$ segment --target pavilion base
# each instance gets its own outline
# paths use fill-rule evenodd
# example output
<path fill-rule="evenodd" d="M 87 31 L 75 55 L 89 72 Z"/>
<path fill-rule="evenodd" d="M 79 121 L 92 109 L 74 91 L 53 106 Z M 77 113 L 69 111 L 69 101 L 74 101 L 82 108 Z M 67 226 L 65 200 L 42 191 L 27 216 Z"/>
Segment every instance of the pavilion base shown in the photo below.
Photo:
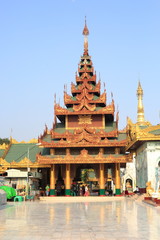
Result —
<path fill-rule="evenodd" d="M 55 195 L 55 189 L 50 189 L 50 197 L 54 197 Z"/>
<path fill-rule="evenodd" d="M 99 189 L 99 196 L 105 196 L 105 189 Z"/>
<path fill-rule="evenodd" d="M 71 190 L 69 189 L 65 189 L 65 195 L 66 197 L 70 197 L 71 195 Z"/>
<path fill-rule="evenodd" d="M 115 195 L 117 196 L 121 196 L 121 189 L 116 189 Z"/>
<path fill-rule="evenodd" d="M 109 202 L 118 201 L 122 201 L 126 198 L 123 196 L 109 196 L 111 197 L 103 196 L 105 197 L 101 196 L 91 196 L 85 197 L 83 196 L 69 197 L 60 196 L 56 197 L 52 197 L 42 196 L 41 198 L 40 196 L 40 201 L 45 202 L 59 203 L 61 202 L 65 203 L 72 202 L 76 203 L 79 202 L 85 202 L 86 204 L 86 200 L 88 202 Z"/>

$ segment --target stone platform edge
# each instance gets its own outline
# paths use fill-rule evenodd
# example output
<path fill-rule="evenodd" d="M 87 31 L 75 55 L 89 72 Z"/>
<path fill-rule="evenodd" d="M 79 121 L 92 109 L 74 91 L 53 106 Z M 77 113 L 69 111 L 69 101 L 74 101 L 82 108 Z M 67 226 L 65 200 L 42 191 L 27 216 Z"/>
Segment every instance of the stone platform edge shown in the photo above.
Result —
<path fill-rule="evenodd" d="M 52 197 L 47 197 L 43 196 L 45 197 L 40 197 L 40 201 L 43 202 L 61 202 L 65 203 L 72 202 L 104 202 L 111 201 L 124 200 L 125 197 L 124 196 L 120 196 L 106 197 L 98 197 L 100 196 L 96 197 L 95 196 L 81 197 L 77 196 L 71 197 L 58 197 L 60 196 Z"/>

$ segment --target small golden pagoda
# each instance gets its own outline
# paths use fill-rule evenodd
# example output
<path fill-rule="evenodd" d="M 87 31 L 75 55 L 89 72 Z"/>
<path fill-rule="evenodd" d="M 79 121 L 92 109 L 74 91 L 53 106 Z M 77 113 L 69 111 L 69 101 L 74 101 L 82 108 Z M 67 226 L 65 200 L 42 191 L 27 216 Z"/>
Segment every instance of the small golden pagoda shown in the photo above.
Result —
<path fill-rule="evenodd" d="M 128 117 L 127 126 L 127 142 L 126 151 L 134 152 L 136 157 L 136 183 L 139 187 L 141 192 L 146 192 L 146 186 L 147 182 L 151 182 L 154 189 L 157 189 L 159 178 L 158 174 L 160 165 L 160 124 L 155 125 L 151 125 L 151 123 L 145 120 L 144 114 L 143 99 L 143 90 L 141 86 L 140 82 L 138 83 L 137 94 L 138 101 L 137 112 L 137 122 L 134 124 Z"/>

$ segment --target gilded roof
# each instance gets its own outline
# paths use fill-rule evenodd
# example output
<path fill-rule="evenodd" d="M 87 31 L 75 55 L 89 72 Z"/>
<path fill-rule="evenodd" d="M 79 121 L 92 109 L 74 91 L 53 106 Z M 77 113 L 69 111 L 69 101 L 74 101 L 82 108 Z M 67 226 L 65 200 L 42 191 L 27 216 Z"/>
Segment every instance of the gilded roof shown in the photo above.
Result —
<path fill-rule="evenodd" d="M 159 135 L 160 135 L 160 129 L 159 127 L 158 129 L 150 131 L 149 132 L 150 134 Z M 160 127 L 160 125 L 158 126 Z"/>
<path fill-rule="evenodd" d="M 89 35 L 89 31 L 86 23 L 86 19 L 85 21 L 85 25 L 83 31 L 83 35 Z"/>
<path fill-rule="evenodd" d="M 142 126 L 139 125 L 139 123 L 133 124 L 131 120 L 129 119 L 128 118 L 127 131 L 127 149 L 133 148 L 132 149 L 138 148 L 137 147 L 138 145 L 145 141 L 160 141 L 160 124 L 156 125 L 151 125 L 150 123 L 146 122 L 146 125 Z"/>

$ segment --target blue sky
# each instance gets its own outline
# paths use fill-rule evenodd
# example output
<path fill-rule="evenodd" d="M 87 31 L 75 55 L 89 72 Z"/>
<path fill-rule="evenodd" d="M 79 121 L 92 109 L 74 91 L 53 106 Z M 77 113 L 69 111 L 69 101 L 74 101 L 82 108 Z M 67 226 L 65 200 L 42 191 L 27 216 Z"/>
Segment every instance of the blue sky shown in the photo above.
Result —
<path fill-rule="evenodd" d="M 160 1 L 152 0 L 54 0 L 23 0 L 8 0 L 4 1 L 0 0 L 0 70 L 1 104 L 0 133 L 0 138 L 10 137 L 12 131 L 12 137 L 19 141 L 23 140 L 27 141 L 33 138 L 37 138 L 43 131 L 46 123 L 51 129 L 53 121 L 54 94 L 56 93 L 58 102 L 63 106 L 63 96 L 64 84 L 67 84 L 68 93 L 70 93 L 70 83 L 75 81 L 75 76 L 80 58 L 83 53 L 83 37 L 82 33 L 85 15 L 87 16 L 87 24 L 90 32 L 89 39 L 89 53 L 92 57 L 93 64 L 98 76 L 100 75 L 102 83 L 102 92 L 104 81 L 107 92 L 107 103 L 111 103 L 111 91 L 115 101 L 115 106 L 119 108 L 119 129 L 123 129 L 126 124 L 127 115 L 136 123 L 137 100 L 136 93 L 139 78 L 144 91 L 144 96 L 143 100 L 146 120 L 154 124 L 160 123 L 160 102 L 159 98 L 160 86 Z"/>

